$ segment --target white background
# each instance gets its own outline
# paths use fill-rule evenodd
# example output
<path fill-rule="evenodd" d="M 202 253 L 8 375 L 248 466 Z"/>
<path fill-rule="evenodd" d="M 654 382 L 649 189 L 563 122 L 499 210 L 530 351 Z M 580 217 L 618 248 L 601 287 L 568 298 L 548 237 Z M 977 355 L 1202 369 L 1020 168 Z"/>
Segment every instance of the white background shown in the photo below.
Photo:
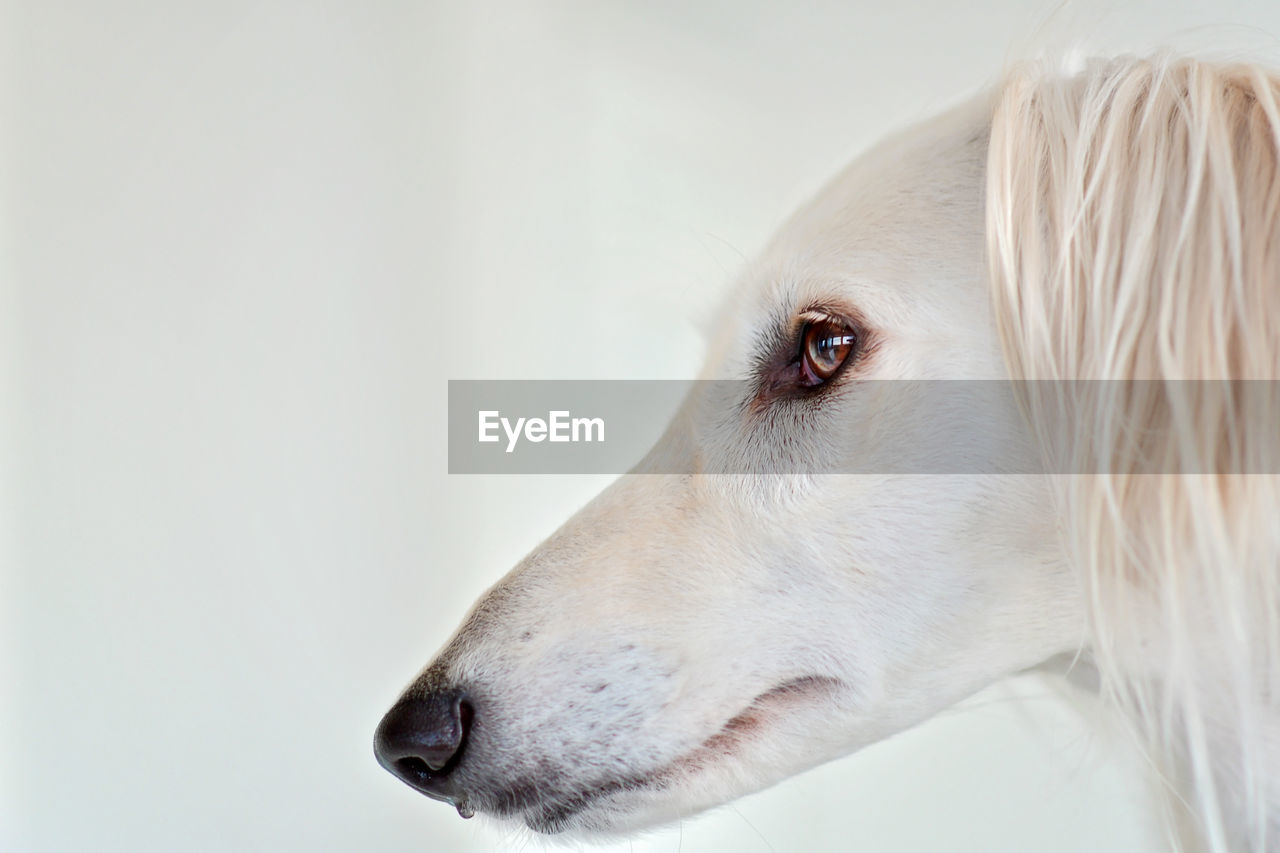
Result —
<path fill-rule="evenodd" d="M 375 766 L 370 743 L 378 718 L 483 589 L 602 485 L 598 478 L 449 478 L 444 471 L 446 378 L 686 378 L 697 369 L 704 325 L 732 276 L 794 204 L 873 139 L 994 79 L 1005 61 L 1082 34 L 1101 49 L 1167 38 L 1273 54 L 1280 9 L 1274 2 L 1133 3 L 1052 11 L 1042 2 L 512 2 L 508 3 L 5 2 L 0 48 L 0 603 L 0 848 L 9 851 L 521 851 L 530 843 L 422 798 Z M 916 730 L 707 816 L 615 849 L 642 851 L 1045 851 L 1162 849 L 1132 752 L 1100 735 L 1043 684 L 1028 680 L 1000 687 Z"/>

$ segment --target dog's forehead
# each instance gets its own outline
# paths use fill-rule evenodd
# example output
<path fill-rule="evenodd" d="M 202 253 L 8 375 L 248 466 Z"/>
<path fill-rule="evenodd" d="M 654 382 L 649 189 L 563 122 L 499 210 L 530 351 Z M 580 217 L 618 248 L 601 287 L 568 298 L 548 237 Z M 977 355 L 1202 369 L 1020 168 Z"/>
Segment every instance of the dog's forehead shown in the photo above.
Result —
<path fill-rule="evenodd" d="M 982 304 L 984 275 L 983 186 L 991 110 L 989 96 L 984 95 L 888 138 L 858 158 L 789 219 L 732 292 L 722 316 L 737 318 L 712 346 L 712 362 L 747 358 L 754 342 L 769 339 L 771 330 L 787 323 L 797 312 L 816 307 L 847 308 L 874 325 L 927 327 L 940 320 L 954 322 L 958 308 Z"/>
<path fill-rule="evenodd" d="M 770 242 L 751 278 L 753 286 L 775 300 L 781 294 L 769 288 L 786 288 L 801 298 L 818 296 L 815 291 L 842 285 L 857 288 L 859 281 L 873 281 L 876 294 L 895 291 L 885 283 L 909 288 L 912 278 L 927 278 L 931 270 L 948 269 L 982 251 L 983 186 L 990 119 L 989 97 L 983 96 L 883 140 L 834 177 L 812 200 L 797 211 Z"/>

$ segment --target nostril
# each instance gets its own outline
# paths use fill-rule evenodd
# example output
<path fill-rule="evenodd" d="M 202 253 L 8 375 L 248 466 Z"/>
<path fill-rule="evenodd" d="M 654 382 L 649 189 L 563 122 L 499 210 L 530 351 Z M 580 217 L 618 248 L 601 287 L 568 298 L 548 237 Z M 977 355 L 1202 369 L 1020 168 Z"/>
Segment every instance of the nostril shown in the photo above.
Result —
<path fill-rule="evenodd" d="M 430 775 L 432 770 L 424 760 L 414 757 L 402 758 L 394 762 L 394 767 L 397 774 L 404 778 L 412 778 L 425 777 Z"/>
<path fill-rule="evenodd" d="M 384 716 L 375 733 L 374 750 L 380 764 L 399 778 L 419 791 L 443 799 L 454 799 L 452 787 L 447 779 L 461 760 L 474 711 L 462 690 L 446 690 L 408 697 L 400 701 Z"/>

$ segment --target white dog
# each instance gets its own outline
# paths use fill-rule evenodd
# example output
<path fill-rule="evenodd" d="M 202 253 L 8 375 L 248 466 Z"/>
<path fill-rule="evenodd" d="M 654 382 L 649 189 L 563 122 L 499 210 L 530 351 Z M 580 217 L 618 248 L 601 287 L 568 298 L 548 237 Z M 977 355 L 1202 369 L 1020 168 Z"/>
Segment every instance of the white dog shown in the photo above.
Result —
<path fill-rule="evenodd" d="M 1264 850 L 1280 846 L 1280 469 L 1270 447 L 1280 427 L 1255 417 L 1279 411 L 1269 382 L 1247 401 L 1164 380 L 1278 379 L 1280 367 L 1280 79 L 1256 68 L 1160 58 L 1099 63 L 1071 75 L 1022 67 L 989 95 L 888 140 L 854 163 L 791 220 L 741 282 L 720 316 L 704 376 L 740 379 L 741 399 L 710 402 L 695 392 L 640 470 L 615 482 L 487 593 L 444 649 L 382 720 L 374 744 L 381 763 L 417 790 L 471 812 L 516 818 L 538 831 L 625 832 L 680 818 L 774 783 L 916 724 L 998 679 L 1063 654 L 1094 657 L 1106 691 L 1149 740 L 1173 796 L 1185 847 Z M 928 436 L 952 413 L 886 408 L 871 379 L 1107 379 L 1075 399 L 1074 429 L 1062 430 L 1050 394 L 1024 390 L 1005 415 L 1029 426 L 1029 442 L 1002 435 L 1014 472 L 1041 466 L 1046 475 L 788 474 L 790 461 L 820 459 L 862 471 L 889 470 L 905 436 Z M 948 449 L 959 458 L 982 449 L 962 444 Z"/>

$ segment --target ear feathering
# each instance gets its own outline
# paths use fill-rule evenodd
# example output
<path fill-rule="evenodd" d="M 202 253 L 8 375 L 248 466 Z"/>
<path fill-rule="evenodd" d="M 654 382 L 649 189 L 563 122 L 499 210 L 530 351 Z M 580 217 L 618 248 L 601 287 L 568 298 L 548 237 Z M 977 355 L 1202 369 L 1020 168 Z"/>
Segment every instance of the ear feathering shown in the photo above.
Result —
<path fill-rule="evenodd" d="M 994 309 L 1011 378 L 1054 381 L 1024 383 L 1023 409 L 1050 460 L 1068 553 L 1077 567 L 1089 610 L 1094 649 L 1108 695 L 1126 710 L 1170 781 L 1184 849 L 1280 849 L 1280 475 L 1280 403 L 1274 389 L 1280 379 L 1280 76 L 1255 66 L 1159 56 L 1098 62 L 1071 76 L 1035 64 L 1015 68 L 1001 86 L 993 119 L 987 176 L 987 237 Z"/>

